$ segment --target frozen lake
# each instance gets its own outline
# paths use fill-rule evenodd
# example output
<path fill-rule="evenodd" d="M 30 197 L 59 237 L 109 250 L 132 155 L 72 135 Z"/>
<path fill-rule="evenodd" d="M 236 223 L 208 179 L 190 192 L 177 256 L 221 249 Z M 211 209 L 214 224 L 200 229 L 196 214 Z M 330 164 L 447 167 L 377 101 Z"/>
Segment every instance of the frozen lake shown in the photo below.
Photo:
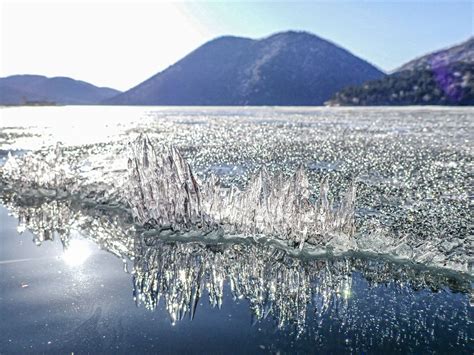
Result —
<path fill-rule="evenodd" d="M 5 108 L 0 110 L 0 192 L 3 205 L 0 209 L 0 353 L 57 351 L 139 353 L 145 351 L 176 352 L 377 352 L 473 352 L 473 277 L 474 243 L 470 210 L 473 146 L 474 108 L 244 108 L 98 107 L 65 107 Z M 349 234 L 344 228 L 327 229 L 301 244 L 294 239 L 312 234 L 295 215 L 280 217 L 298 227 L 298 236 L 275 228 L 270 235 L 242 233 L 194 233 L 153 234 L 149 223 L 141 225 L 130 210 L 128 159 L 130 155 L 129 143 L 145 133 L 154 146 L 173 145 L 187 161 L 202 187 L 212 174 L 219 178 L 220 187 L 245 191 L 264 166 L 270 176 L 279 175 L 288 180 L 302 166 L 307 177 L 307 202 L 319 207 L 323 181 L 328 181 L 328 201 L 335 210 L 343 204 L 343 194 L 353 185 L 356 192 Z M 257 221 L 241 211 L 256 210 L 245 205 L 231 211 L 244 214 L 245 221 Z M 266 209 L 261 218 L 273 218 Z"/>

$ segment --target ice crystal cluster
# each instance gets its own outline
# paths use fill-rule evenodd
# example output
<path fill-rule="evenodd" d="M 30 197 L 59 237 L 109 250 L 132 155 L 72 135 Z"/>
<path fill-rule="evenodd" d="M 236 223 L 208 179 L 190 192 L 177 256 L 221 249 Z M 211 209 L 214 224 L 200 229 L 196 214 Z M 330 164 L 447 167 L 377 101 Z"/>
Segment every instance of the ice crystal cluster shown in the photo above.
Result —
<path fill-rule="evenodd" d="M 318 199 L 312 194 L 308 179 L 302 167 L 288 180 L 281 176 L 271 176 L 264 167 L 258 173 L 242 191 L 234 185 L 229 188 L 223 188 L 218 179 L 212 174 L 203 184 L 198 182 L 190 166 L 176 148 L 163 146 L 156 149 L 148 137 L 141 135 L 130 146 L 128 199 L 136 220 L 142 224 L 160 228 L 170 228 L 177 231 L 185 231 L 196 227 L 204 230 L 222 228 L 227 232 L 241 234 L 262 234 L 288 240 L 291 244 L 303 247 L 304 243 L 316 245 L 324 244 L 330 236 L 339 235 L 352 236 L 354 232 L 354 213 L 355 189 L 353 184 L 342 198 L 337 207 L 328 197 L 328 181 L 322 183 Z"/>
<path fill-rule="evenodd" d="M 122 205 L 126 203 L 122 184 L 123 178 L 120 171 L 104 167 L 103 159 L 98 159 L 103 165 L 89 167 L 94 158 L 87 156 L 87 149 L 66 147 L 58 142 L 53 148 L 27 152 L 22 155 L 13 155 L 9 153 L 4 165 L 0 167 L 0 190 L 14 191 L 26 196 L 37 197 L 47 197 L 60 199 L 73 196 L 77 199 L 99 204 Z"/>
<path fill-rule="evenodd" d="M 204 218 L 202 208 L 201 193 L 195 177 L 189 165 L 178 151 L 173 147 L 162 147 L 162 152 L 156 152 L 149 139 L 145 136 L 140 136 L 135 143 L 131 145 L 131 156 L 128 161 L 129 177 L 129 188 L 126 192 L 133 214 L 140 223 L 164 228 L 169 227 L 173 229 L 189 229 L 204 222 Z"/>
<path fill-rule="evenodd" d="M 12 156 L 10 152 L 7 160 L 1 171 L 1 177 L 4 182 L 14 186 L 18 190 L 27 190 L 36 189 L 37 192 L 46 192 L 46 190 L 57 192 L 66 189 L 77 182 L 77 178 L 73 170 L 65 159 L 63 148 L 61 144 L 57 143 L 55 148 L 46 151 L 30 152 L 21 157 Z"/>

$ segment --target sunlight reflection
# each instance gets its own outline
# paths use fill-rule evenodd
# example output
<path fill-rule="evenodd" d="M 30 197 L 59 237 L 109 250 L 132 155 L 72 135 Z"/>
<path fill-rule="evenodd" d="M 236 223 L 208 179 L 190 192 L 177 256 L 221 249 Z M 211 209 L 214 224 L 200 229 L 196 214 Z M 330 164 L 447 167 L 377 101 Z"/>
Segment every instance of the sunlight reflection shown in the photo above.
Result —
<path fill-rule="evenodd" d="M 83 240 L 74 239 L 70 243 L 68 247 L 64 251 L 62 258 L 67 265 L 72 266 L 78 266 L 83 264 L 88 258 L 91 254 L 90 248 L 87 242 Z"/>

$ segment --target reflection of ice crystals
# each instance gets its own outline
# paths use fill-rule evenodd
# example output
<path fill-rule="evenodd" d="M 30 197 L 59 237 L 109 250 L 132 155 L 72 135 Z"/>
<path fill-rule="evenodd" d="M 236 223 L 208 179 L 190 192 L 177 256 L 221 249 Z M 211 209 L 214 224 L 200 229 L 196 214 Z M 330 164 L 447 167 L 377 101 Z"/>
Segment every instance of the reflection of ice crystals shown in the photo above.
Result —
<path fill-rule="evenodd" d="M 427 288 L 435 291 L 449 287 L 457 291 L 467 292 L 471 290 L 469 278 L 462 279 L 452 278 L 452 274 L 435 272 L 406 264 L 393 263 L 382 260 L 363 260 L 352 257 L 332 259 L 297 258 L 289 256 L 286 251 L 269 245 L 257 243 L 220 243 L 208 245 L 200 242 L 166 242 L 157 237 L 135 232 L 132 225 L 127 224 L 128 214 L 121 209 L 101 209 L 94 205 L 66 199 L 60 201 L 47 198 L 28 198 L 15 194 L 4 197 L 4 203 L 22 221 L 23 226 L 39 236 L 59 235 L 65 248 L 74 247 L 75 236 L 71 237 L 69 231 L 76 231 L 109 252 L 133 263 L 134 294 L 138 303 L 154 310 L 161 298 L 173 324 L 186 316 L 194 317 L 196 308 L 204 294 L 208 294 L 210 306 L 220 307 L 224 299 L 224 289 L 227 282 L 234 297 L 248 300 L 254 318 L 258 320 L 270 316 L 276 319 L 280 327 L 294 325 L 299 333 L 304 330 L 308 316 L 313 314 L 322 322 L 326 319 L 338 319 L 351 323 L 348 311 L 357 315 L 357 307 L 366 303 L 357 301 L 365 295 L 356 283 L 358 278 L 354 271 L 361 272 L 370 287 L 384 286 L 389 281 L 388 295 L 392 294 L 398 306 L 394 308 L 388 307 L 383 311 L 391 313 L 394 319 L 400 315 L 399 306 L 405 306 L 413 310 L 411 301 L 399 304 L 399 291 L 393 290 L 393 285 L 408 291 L 411 286 L 416 290 Z M 77 265 L 89 254 L 87 248 L 73 249 L 70 262 Z M 455 312 L 444 309 L 439 314 L 441 318 L 458 317 Z M 386 317 L 380 317 L 380 326 L 387 326 Z"/>
<path fill-rule="evenodd" d="M 35 244 L 40 245 L 45 241 L 59 238 L 64 248 L 68 248 L 72 235 L 76 232 L 94 240 L 94 242 L 117 256 L 127 255 L 134 243 L 133 233 L 135 227 L 130 224 L 129 215 L 122 210 L 108 209 L 101 209 L 76 200 L 64 199 L 59 200 L 46 197 L 39 197 L 23 196 L 15 193 L 11 194 L 5 193 L 2 197 L 2 202 L 18 219 L 19 224 L 17 230 L 21 232 L 28 230 L 33 233 Z"/>
<path fill-rule="evenodd" d="M 210 306 L 221 307 L 224 295 L 224 283 L 228 282 L 234 298 L 248 300 L 253 316 L 258 320 L 270 316 L 276 319 L 280 328 L 290 324 L 295 325 L 298 332 L 304 331 L 308 315 L 313 314 L 321 320 L 327 317 L 350 321 L 349 312 L 356 312 L 349 306 L 357 308 L 360 303 L 352 292 L 355 279 L 354 270 L 362 273 L 371 287 L 377 287 L 390 281 L 393 287 L 399 287 L 405 290 L 429 288 L 433 290 L 439 290 L 450 284 L 456 289 L 468 290 L 470 284 L 467 279 L 457 284 L 446 274 L 431 272 L 406 265 L 379 260 L 371 261 L 353 258 L 321 259 L 308 260 L 291 257 L 283 251 L 270 246 L 256 245 L 238 245 L 224 244 L 217 246 L 207 246 L 202 243 L 169 243 L 154 239 L 146 241 L 141 238 L 135 243 L 133 272 L 136 301 L 150 309 L 155 309 L 161 298 L 173 324 L 186 316 L 193 318 L 198 304 L 203 294 L 208 294 Z M 389 308 L 384 311 L 392 312 L 395 319 L 398 308 Z M 379 322 L 385 322 L 386 318 L 381 317 Z M 395 291 L 395 298 L 400 293 Z"/>
<path fill-rule="evenodd" d="M 328 185 L 325 181 L 321 187 L 319 198 L 316 203 L 312 203 L 308 179 L 302 167 L 287 181 L 281 176 L 272 177 L 264 168 L 251 180 L 246 189 L 240 190 L 234 186 L 228 189 L 222 189 L 216 176 L 211 176 L 203 185 L 199 186 L 189 165 L 175 148 L 163 148 L 158 154 L 147 137 L 141 136 L 131 146 L 131 156 L 129 160 L 130 187 L 128 193 L 129 202 L 136 218 L 141 224 L 150 224 L 155 227 L 170 227 L 175 230 L 188 229 L 195 226 L 206 227 L 221 226 L 227 231 L 235 233 L 273 235 L 287 240 L 302 247 L 304 243 L 319 244 L 325 243 L 328 235 L 339 234 L 350 236 L 354 234 L 354 212 L 355 190 L 353 185 L 342 199 L 339 207 L 335 208 L 328 198 Z"/>
<path fill-rule="evenodd" d="M 331 307 L 331 302 L 345 296 L 336 291 L 347 284 L 347 263 L 335 263 L 341 275 L 332 273 L 325 262 L 315 262 L 310 269 L 303 267 L 304 261 L 287 257 L 284 252 L 271 248 L 265 248 L 252 246 L 224 247 L 219 252 L 198 243 L 182 244 L 168 244 L 157 241 L 157 245 L 152 247 L 146 244 L 138 245 L 134 268 L 135 291 L 138 303 L 144 303 L 147 308 L 154 309 L 157 305 L 160 298 L 164 298 L 165 305 L 173 323 L 188 315 L 193 319 L 196 306 L 204 290 L 208 293 L 211 306 L 220 308 L 223 298 L 224 282 L 228 280 L 234 297 L 248 299 L 255 319 L 264 319 L 270 314 L 278 320 L 279 328 L 293 322 L 300 332 L 305 328 L 307 307 L 314 299 L 317 304 L 321 298 L 326 306 L 320 310 L 325 311 Z"/>
<path fill-rule="evenodd" d="M 67 203 L 58 201 L 49 201 L 37 206 L 28 206 L 18 210 L 18 231 L 21 232 L 28 228 L 34 235 L 34 241 L 38 245 L 45 241 L 54 239 L 56 233 L 62 241 L 67 240 L 74 222 L 77 216 L 69 207 Z"/>

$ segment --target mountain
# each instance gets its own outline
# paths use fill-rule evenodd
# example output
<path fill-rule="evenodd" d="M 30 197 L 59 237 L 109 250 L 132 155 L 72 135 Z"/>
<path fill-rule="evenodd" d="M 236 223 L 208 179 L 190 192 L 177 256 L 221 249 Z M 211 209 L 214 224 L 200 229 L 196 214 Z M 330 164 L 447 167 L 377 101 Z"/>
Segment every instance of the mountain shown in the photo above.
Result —
<path fill-rule="evenodd" d="M 382 79 L 365 83 L 361 86 L 344 88 L 326 103 L 332 106 L 374 106 L 397 105 L 474 105 L 474 64 L 460 62 L 448 66 L 417 70 L 408 70 L 393 74 Z"/>
<path fill-rule="evenodd" d="M 354 105 L 367 106 L 390 105 L 474 105 L 474 37 L 461 44 L 453 47 L 432 53 L 409 62 L 392 74 L 381 79 L 367 82 L 362 85 L 348 87 L 337 93 L 326 104 L 350 106 Z"/>
<path fill-rule="evenodd" d="M 452 46 L 452 47 L 434 52 L 415 59 L 401 66 L 396 72 L 400 72 L 408 70 L 429 70 L 430 68 L 442 65 L 447 66 L 461 62 L 468 63 L 474 63 L 474 37 L 471 37 L 466 41 L 458 45 Z"/>
<path fill-rule="evenodd" d="M 104 102 L 108 104 L 137 105 L 321 105 L 337 91 L 348 85 L 356 85 L 371 79 L 383 77 L 383 73 L 373 66 L 343 49 L 323 39 L 309 33 L 291 31 L 277 34 L 258 40 L 227 36 L 218 38 L 206 43 L 173 65 L 133 88 Z"/>
<path fill-rule="evenodd" d="M 108 98 L 115 96 L 121 92 L 108 88 L 100 88 L 88 83 L 65 77 L 58 77 L 48 78 L 44 76 L 36 75 L 15 75 L 7 77 L 0 78 L 0 105 L 44 104 L 97 104 Z"/>

